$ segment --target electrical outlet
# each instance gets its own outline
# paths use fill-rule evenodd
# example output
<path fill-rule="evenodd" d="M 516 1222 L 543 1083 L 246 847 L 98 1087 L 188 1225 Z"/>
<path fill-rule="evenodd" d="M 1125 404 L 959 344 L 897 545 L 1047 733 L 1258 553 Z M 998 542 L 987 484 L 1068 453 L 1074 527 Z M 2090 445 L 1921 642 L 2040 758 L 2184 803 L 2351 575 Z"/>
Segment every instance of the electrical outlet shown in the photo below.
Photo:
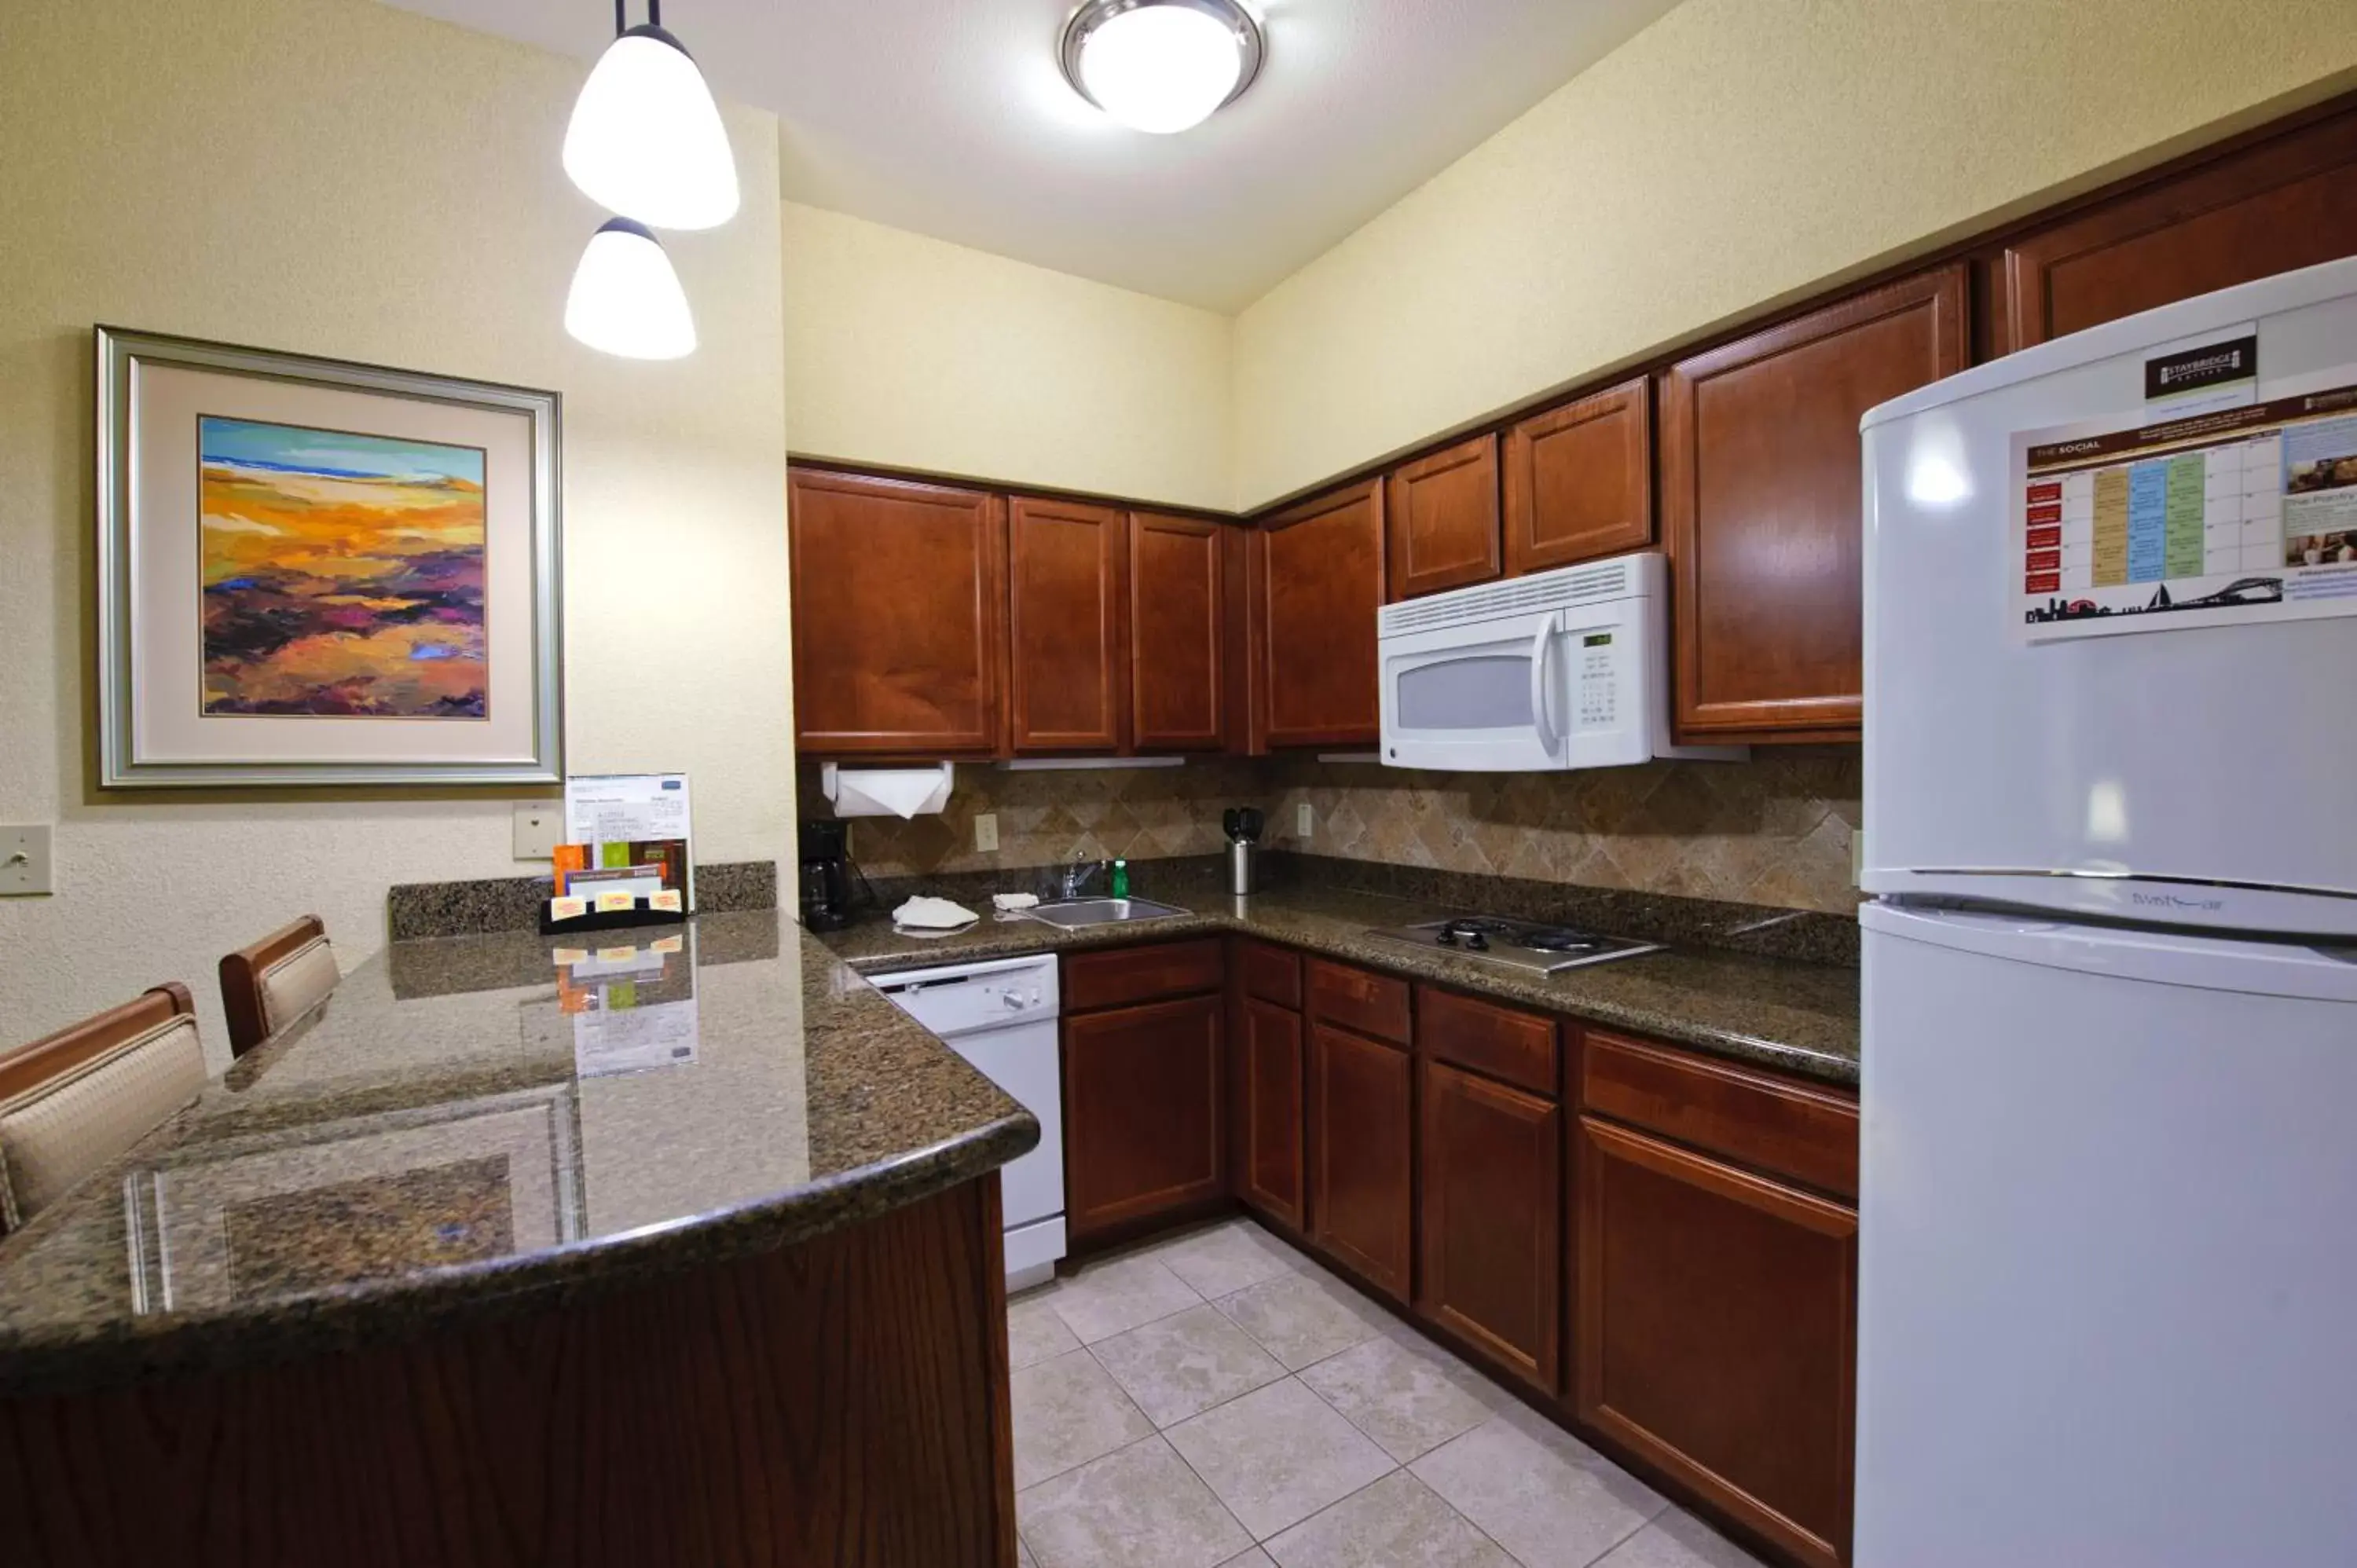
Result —
<path fill-rule="evenodd" d="M 982 813 L 974 818 L 974 848 L 978 853 L 996 852 L 999 846 L 997 823 L 995 813 Z"/>
<path fill-rule="evenodd" d="M 512 852 L 516 860 L 553 860 L 555 847 L 563 841 L 563 805 L 561 801 L 518 801 L 513 805 Z"/>
<path fill-rule="evenodd" d="M 0 897 L 39 896 L 54 893 L 50 828 L 46 824 L 0 827 Z"/>
<path fill-rule="evenodd" d="M 1296 837 L 1307 841 L 1314 835 L 1314 811 L 1310 803 L 1304 801 L 1297 804 L 1297 822 Z"/>

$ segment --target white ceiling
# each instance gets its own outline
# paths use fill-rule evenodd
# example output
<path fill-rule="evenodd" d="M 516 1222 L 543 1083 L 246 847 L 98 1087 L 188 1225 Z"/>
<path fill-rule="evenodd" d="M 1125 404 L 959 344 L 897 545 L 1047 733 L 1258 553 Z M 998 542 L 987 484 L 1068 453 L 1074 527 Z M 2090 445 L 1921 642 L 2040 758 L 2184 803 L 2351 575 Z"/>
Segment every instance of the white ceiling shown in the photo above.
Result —
<path fill-rule="evenodd" d="M 1128 131 L 1091 109 L 1062 82 L 1054 51 L 1072 0 L 669 0 L 663 22 L 698 59 L 723 95 L 773 110 L 780 118 L 784 195 L 795 199 L 1225 313 L 1243 307 L 1670 8 L 1674 0 L 1264 0 L 1267 63 L 1251 91 L 1197 129 L 1167 138 Z M 612 36 L 611 0 L 386 0 L 389 5 L 591 59 Z M 645 0 L 630 0 L 630 19 L 643 20 Z"/>

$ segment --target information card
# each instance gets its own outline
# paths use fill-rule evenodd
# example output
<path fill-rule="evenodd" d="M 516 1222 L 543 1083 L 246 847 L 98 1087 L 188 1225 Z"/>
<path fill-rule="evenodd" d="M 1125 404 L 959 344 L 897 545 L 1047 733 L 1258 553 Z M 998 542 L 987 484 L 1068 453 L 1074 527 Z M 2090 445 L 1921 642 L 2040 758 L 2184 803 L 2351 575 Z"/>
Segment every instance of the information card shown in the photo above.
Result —
<path fill-rule="evenodd" d="M 2032 640 L 2357 613 L 2357 367 L 2349 367 L 2325 390 L 2156 423 L 2082 425 L 2018 434 L 2014 542 L 2020 624 Z"/>

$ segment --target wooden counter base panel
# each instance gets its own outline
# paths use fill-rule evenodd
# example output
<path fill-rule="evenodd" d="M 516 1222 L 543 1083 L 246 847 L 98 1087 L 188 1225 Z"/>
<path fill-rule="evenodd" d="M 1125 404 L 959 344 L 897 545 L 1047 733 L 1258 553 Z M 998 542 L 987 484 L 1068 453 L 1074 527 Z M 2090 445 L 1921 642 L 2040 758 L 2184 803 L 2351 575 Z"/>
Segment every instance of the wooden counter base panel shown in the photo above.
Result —
<path fill-rule="evenodd" d="M 998 1177 L 993 1175 L 789 1250 L 714 1265 L 553 1310 L 468 1326 L 378 1350 L 92 1393 L 0 1400 L 0 1513 L 11 1565 L 299 1565 L 722 1564 L 799 1568 L 1013 1568 L 1016 1554 Z"/>

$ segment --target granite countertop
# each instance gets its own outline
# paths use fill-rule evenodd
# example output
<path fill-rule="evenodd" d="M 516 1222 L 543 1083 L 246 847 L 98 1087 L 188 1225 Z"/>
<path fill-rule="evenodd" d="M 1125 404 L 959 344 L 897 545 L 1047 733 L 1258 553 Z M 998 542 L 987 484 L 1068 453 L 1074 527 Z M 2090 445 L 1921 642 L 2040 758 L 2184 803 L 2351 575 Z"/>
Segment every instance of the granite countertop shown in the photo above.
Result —
<path fill-rule="evenodd" d="M 397 942 L 346 977 L 324 1004 L 228 1072 L 111 1170 L 93 1176 L 0 1247 L 0 1391 L 72 1388 L 374 1343 L 468 1315 L 535 1308 L 627 1279 L 772 1249 L 870 1218 L 996 1168 L 1037 1144 L 1037 1120 L 777 911 L 700 915 L 691 924 L 552 940 L 523 932 Z"/>
<path fill-rule="evenodd" d="M 1186 906 L 1185 917 L 1067 931 L 1034 919 L 989 916 L 963 932 L 942 938 L 904 937 L 880 916 L 818 939 L 853 967 L 866 973 L 1040 951 L 1075 950 L 1217 932 L 1244 932 L 1379 970 L 1581 1018 L 1836 1084 L 1856 1086 L 1859 1070 L 1858 975 L 1856 969 L 1689 946 L 1542 975 L 1374 936 L 1371 929 L 1438 918 L 1466 910 L 1361 891 L 1315 886 L 1283 887 L 1243 899 L 1142 881 L 1136 894 Z"/>

